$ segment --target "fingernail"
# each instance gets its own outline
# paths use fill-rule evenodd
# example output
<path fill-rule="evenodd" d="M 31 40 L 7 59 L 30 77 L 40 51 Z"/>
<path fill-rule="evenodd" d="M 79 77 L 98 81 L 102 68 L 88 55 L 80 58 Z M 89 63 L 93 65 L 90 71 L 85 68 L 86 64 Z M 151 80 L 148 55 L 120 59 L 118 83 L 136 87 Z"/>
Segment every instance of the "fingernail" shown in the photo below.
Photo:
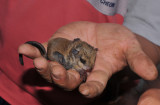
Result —
<path fill-rule="evenodd" d="M 88 96 L 89 94 L 89 90 L 87 89 L 85 89 L 82 91 L 81 92 L 84 96 Z"/>
<path fill-rule="evenodd" d="M 52 74 L 53 78 L 57 80 L 60 79 L 59 76 L 58 76 L 54 74 Z"/>
<path fill-rule="evenodd" d="M 38 71 L 41 71 L 42 69 L 36 67 L 34 68 Z"/>
<path fill-rule="evenodd" d="M 56 72 L 52 72 L 52 75 L 54 79 L 60 79 L 61 77 L 61 75 L 60 74 Z"/>

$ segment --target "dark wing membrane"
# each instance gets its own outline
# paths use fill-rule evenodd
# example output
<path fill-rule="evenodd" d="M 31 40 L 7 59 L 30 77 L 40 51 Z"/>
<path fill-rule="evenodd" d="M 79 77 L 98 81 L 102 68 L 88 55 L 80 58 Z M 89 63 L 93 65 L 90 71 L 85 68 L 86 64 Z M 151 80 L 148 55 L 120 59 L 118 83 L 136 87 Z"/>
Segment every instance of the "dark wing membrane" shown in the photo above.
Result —
<path fill-rule="evenodd" d="M 24 42 L 31 45 L 39 49 L 40 52 L 42 56 L 46 57 L 46 51 L 44 47 L 41 43 L 34 41 L 26 41 L 28 42 Z M 21 54 L 19 54 L 19 60 L 22 66 L 23 65 L 24 65 L 23 59 L 23 55 Z"/>

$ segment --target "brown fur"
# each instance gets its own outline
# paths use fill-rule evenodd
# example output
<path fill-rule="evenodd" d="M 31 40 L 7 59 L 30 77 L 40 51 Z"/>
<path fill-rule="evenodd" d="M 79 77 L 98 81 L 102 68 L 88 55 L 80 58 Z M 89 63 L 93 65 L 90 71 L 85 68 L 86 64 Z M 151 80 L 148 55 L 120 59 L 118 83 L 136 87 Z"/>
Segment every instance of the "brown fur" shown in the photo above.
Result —
<path fill-rule="evenodd" d="M 56 61 L 60 63 L 68 70 L 68 69 L 72 69 L 77 71 L 81 74 L 79 75 L 84 75 L 85 70 L 91 70 L 93 67 L 95 62 L 97 49 L 91 46 L 87 43 L 77 38 L 72 41 L 67 39 L 61 38 L 54 38 L 56 39 L 51 39 L 48 44 L 47 52 L 47 56 L 49 60 Z M 63 60 L 60 56 L 59 58 L 56 52 L 57 52 L 62 55 L 63 55 L 64 59 Z M 54 56 L 54 53 L 56 54 Z"/>
<path fill-rule="evenodd" d="M 49 60 L 58 62 L 63 65 L 66 70 L 73 69 L 71 70 L 75 70 L 79 72 L 81 77 L 85 80 L 87 75 L 87 71 L 92 69 L 94 65 L 96 56 L 97 49 L 94 48 L 87 43 L 83 41 L 82 41 L 78 38 L 74 39 L 73 41 L 63 38 L 54 38 L 56 39 L 51 39 L 48 41 L 47 54 L 44 47 L 41 43 L 34 41 L 27 41 L 26 44 L 29 44 L 37 48 L 40 52 L 42 56 Z M 50 75 L 50 71 L 46 71 L 48 72 L 41 73 L 42 76 L 50 82 L 52 82 L 50 77 L 47 77 Z M 19 60 L 22 66 L 23 64 L 24 66 L 23 58 L 23 54 L 19 54 Z"/>

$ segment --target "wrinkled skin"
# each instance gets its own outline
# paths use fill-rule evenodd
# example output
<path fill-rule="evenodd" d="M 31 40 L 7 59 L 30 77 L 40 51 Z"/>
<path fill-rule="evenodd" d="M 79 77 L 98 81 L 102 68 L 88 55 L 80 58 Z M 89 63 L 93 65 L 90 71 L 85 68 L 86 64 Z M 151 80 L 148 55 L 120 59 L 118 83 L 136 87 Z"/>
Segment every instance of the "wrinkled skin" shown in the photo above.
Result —
<path fill-rule="evenodd" d="M 44 76 L 52 76 L 52 80 L 58 85 L 66 89 L 70 90 L 74 89 L 79 86 L 80 93 L 89 98 L 97 96 L 102 93 L 107 84 L 107 80 L 108 81 L 112 74 L 121 70 L 126 66 L 130 66 L 131 69 L 138 75 L 143 78 L 147 80 L 154 80 L 157 76 L 157 70 L 154 64 L 158 63 L 159 59 L 160 58 L 158 54 L 160 49 L 155 45 L 143 38 L 133 33 L 125 27 L 117 24 L 100 24 L 89 22 L 74 22 L 63 27 L 58 30 L 54 34 L 52 38 L 61 37 L 66 38 L 72 40 L 75 38 L 79 38 L 84 41 L 88 43 L 98 49 L 95 65 L 92 71 L 88 76 L 86 82 L 81 84 L 82 79 L 77 71 L 71 70 L 66 71 L 61 65 L 55 62 L 47 62 L 47 60 L 43 58 L 37 49 L 27 44 L 24 44 L 19 47 L 19 52 L 34 60 L 34 64 L 40 74 Z M 46 47 L 47 42 L 42 44 Z M 147 49 L 146 47 L 147 44 Z"/>

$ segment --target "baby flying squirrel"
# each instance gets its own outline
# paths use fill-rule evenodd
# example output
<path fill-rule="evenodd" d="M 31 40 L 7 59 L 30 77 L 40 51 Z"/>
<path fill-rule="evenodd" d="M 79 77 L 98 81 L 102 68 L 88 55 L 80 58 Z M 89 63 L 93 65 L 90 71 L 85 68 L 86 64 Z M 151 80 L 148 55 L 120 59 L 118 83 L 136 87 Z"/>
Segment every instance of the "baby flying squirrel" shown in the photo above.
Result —
<path fill-rule="evenodd" d="M 42 56 L 49 60 L 58 62 L 62 65 L 63 65 L 66 70 L 72 69 L 78 71 L 80 75 L 83 79 L 84 80 L 86 80 L 87 75 L 87 71 L 90 71 L 93 67 L 95 62 L 97 50 L 99 49 L 93 47 L 87 43 L 83 41 L 78 38 L 77 38 L 72 41 L 64 38 L 57 38 L 49 40 L 47 48 L 47 54 L 45 50 L 45 49 L 42 44 L 39 43 L 35 41 L 29 41 L 25 43 L 30 44 L 34 46 L 39 49 L 40 52 Z M 19 59 L 21 64 L 23 65 L 23 58 L 22 54 L 19 54 Z"/>

